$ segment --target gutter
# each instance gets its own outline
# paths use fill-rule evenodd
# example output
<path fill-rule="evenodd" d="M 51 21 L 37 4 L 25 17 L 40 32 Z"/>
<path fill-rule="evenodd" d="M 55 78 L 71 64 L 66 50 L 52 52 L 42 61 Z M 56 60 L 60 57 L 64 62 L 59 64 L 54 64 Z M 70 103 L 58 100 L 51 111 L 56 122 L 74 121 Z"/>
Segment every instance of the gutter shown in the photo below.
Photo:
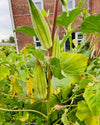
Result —
<path fill-rule="evenodd" d="M 10 15 L 11 19 L 11 22 L 13 30 L 15 30 L 14 20 L 13 15 L 11 3 L 11 0 L 8 0 L 9 8 Z M 15 41 L 17 54 L 19 53 L 17 40 L 16 33 L 14 31 L 13 35 L 14 34 Z"/>

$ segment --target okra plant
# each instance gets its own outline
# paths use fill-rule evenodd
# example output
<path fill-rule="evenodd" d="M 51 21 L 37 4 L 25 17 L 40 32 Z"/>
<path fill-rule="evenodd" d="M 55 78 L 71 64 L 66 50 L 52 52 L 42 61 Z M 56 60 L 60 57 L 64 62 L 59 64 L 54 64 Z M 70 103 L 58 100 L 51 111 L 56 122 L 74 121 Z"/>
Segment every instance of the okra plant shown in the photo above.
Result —
<path fill-rule="evenodd" d="M 26 26 L 20 27 L 13 32 L 19 32 L 26 33 L 31 36 L 38 37 L 42 47 L 38 50 L 36 50 L 34 45 L 29 45 L 25 47 L 17 54 L 14 48 L 10 47 L 0 47 L 0 124 L 5 125 L 18 125 L 31 124 L 33 121 L 37 125 L 99 125 L 100 107 L 99 105 L 100 101 L 100 57 L 92 59 L 90 58 L 91 50 L 99 38 L 100 36 L 100 28 L 99 30 L 100 22 L 100 14 L 96 15 L 87 15 L 87 10 L 81 8 L 81 7 L 85 0 L 80 1 L 78 7 L 68 13 L 67 4 L 67 0 L 60 0 L 65 8 L 66 12 L 64 12 L 59 16 L 57 17 L 58 0 L 54 0 L 54 13 L 52 26 L 44 19 L 43 12 L 44 12 L 46 17 L 47 16 L 45 11 L 40 11 L 32 1 L 33 0 L 28 0 L 33 24 L 33 28 Z M 85 37 L 80 45 L 75 45 L 75 48 L 72 48 L 72 43 L 76 44 L 72 39 L 71 33 L 76 30 L 77 27 L 72 27 L 72 24 L 81 12 L 83 19 L 80 30 L 86 37 Z M 59 36 L 56 31 L 56 26 L 60 26 L 64 27 L 65 31 L 65 35 L 60 43 Z M 69 37 L 70 44 L 70 52 L 64 52 L 63 49 L 64 44 Z M 91 39 L 89 38 L 96 36 L 94 43 L 86 49 L 86 45 Z M 49 53 L 44 54 L 46 50 Z M 87 33 L 90 34 L 86 36 Z"/>

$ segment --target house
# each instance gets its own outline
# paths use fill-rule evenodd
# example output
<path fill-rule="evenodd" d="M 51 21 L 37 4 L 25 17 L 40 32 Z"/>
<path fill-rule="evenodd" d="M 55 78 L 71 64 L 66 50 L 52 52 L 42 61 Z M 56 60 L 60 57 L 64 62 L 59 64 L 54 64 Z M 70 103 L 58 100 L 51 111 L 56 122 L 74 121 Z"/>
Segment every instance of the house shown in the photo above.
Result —
<path fill-rule="evenodd" d="M 20 26 L 28 25 L 28 26 L 32 27 L 32 22 L 30 13 L 29 8 L 28 0 L 9 0 L 11 11 L 11 15 L 13 24 L 14 25 L 13 28 L 15 29 Z M 15 33 L 16 41 L 17 45 L 18 43 L 18 48 L 19 50 L 23 48 L 25 45 L 34 41 L 35 41 L 37 49 L 40 45 L 39 40 L 33 37 L 31 37 L 25 34 L 21 33 Z M 37 6 L 38 6 L 41 11 L 41 9 L 45 9 L 47 12 L 49 8 L 50 15 L 49 16 L 49 20 L 52 20 L 53 15 L 54 1 L 52 0 L 33 0 Z M 90 13 L 93 12 L 96 14 L 100 12 L 100 0 L 86 0 L 83 5 L 82 7 L 84 8 L 88 8 Z M 68 0 L 68 7 L 69 11 L 75 8 L 78 4 L 80 0 Z M 63 10 L 64 12 L 64 8 L 61 3 L 60 0 L 59 0 L 58 9 L 58 15 L 60 15 Z M 81 16 L 79 16 L 75 22 L 74 21 L 73 26 L 78 25 L 80 25 L 82 18 L 81 20 Z M 73 37 L 74 37 L 78 40 L 80 40 L 83 38 L 77 35 L 79 35 L 78 32 L 76 32 Z M 60 27 L 59 34 L 60 38 L 62 38 L 63 33 L 63 29 L 61 28 Z"/>

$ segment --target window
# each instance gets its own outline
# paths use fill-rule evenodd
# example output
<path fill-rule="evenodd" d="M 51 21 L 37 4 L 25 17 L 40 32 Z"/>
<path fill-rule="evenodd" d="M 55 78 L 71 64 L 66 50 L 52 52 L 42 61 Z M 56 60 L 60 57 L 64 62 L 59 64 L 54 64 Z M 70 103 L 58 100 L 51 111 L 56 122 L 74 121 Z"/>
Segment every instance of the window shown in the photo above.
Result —
<path fill-rule="evenodd" d="M 75 0 L 68 0 L 67 6 L 69 11 L 73 10 L 75 7 Z M 63 7 L 62 5 L 62 10 L 65 11 L 64 5 Z"/>
<path fill-rule="evenodd" d="M 40 10 L 44 9 L 43 8 L 43 0 L 33 0 L 33 1 Z M 34 37 L 34 41 L 36 46 L 36 49 L 39 49 L 41 46 L 41 44 L 38 38 Z"/>
<path fill-rule="evenodd" d="M 72 40 L 75 39 L 79 42 L 77 43 L 80 44 L 84 37 L 82 33 L 80 32 L 75 32 L 77 33 L 72 33 Z M 69 51 L 70 49 L 70 43 L 68 38 L 66 42 L 65 41 L 64 49 L 65 51 Z M 74 48 L 75 47 L 73 43 L 72 47 Z"/>
<path fill-rule="evenodd" d="M 79 45 L 83 39 L 83 34 L 79 32 L 76 32 L 75 34 L 75 38 L 78 42 Z"/>
<path fill-rule="evenodd" d="M 33 1 L 41 11 L 43 8 L 43 0 L 33 0 Z"/>

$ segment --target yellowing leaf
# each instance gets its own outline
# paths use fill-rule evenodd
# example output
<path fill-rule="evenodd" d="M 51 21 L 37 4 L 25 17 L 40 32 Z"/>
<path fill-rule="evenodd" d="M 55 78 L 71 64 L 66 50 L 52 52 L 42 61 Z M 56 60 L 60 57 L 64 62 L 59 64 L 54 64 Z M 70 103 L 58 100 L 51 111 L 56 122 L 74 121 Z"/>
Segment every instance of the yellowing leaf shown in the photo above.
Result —
<path fill-rule="evenodd" d="M 72 41 L 75 47 L 79 46 L 78 45 L 78 41 L 76 39 L 72 39 L 74 40 Z"/>
<path fill-rule="evenodd" d="M 30 77 L 28 82 L 27 83 L 27 94 L 28 96 L 33 98 L 33 90 L 32 92 L 33 86 L 32 79 L 33 81 L 32 77 Z M 35 100 L 31 99 L 31 104 L 35 103 L 34 102 L 34 101 Z"/>
<path fill-rule="evenodd" d="M 24 54 L 28 54 L 28 52 L 25 46 L 24 48 Z"/>
<path fill-rule="evenodd" d="M 93 115 L 90 110 L 86 102 L 84 101 L 82 101 L 78 103 L 78 109 L 76 113 L 76 116 L 81 120 L 79 121 L 84 121 L 86 125 L 99 125 L 99 116 L 93 116 Z"/>
<path fill-rule="evenodd" d="M 93 116 L 95 117 L 91 117 L 91 119 L 87 119 L 87 121 L 85 121 L 86 125 L 99 125 L 99 117 L 97 116 Z"/>
<path fill-rule="evenodd" d="M 20 121 L 24 122 L 25 120 L 25 118 L 20 118 Z"/>
<path fill-rule="evenodd" d="M 6 66 L 1 65 L 0 68 L 0 80 L 2 80 L 10 74 L 9 68 Z"/>
<path fill-rule="evenodd" d="M 54 91 L 55 96 L 56 95 L 60 93 L 60 88 L 58 88 L 58 89 Z"/>
<path fill-rule="evenodd" d="M 16 80 L 14 76 L 11 80 L 11 83 L 14 83 Z"/>
<path fill-rule="evenodd" d="M 23 122 L 29 119 L 29 114 L 27 114 L 29 113 L 25 114 L 25 116 L 19 119 L 19 120 Z"/>
<path fill-rule="evenodd" d="M 10 88 L 10 93 L 14 95 L 18 95 L 22 93 L 23 93 L 23 89 L 19 81 L 14 77 L 13 77 L 11 81 Z"/>
<path fill-rule="evenodd" d="M 0 107 L 4 106 L 2 105 L 4 104 L 0 103 Z"/>

